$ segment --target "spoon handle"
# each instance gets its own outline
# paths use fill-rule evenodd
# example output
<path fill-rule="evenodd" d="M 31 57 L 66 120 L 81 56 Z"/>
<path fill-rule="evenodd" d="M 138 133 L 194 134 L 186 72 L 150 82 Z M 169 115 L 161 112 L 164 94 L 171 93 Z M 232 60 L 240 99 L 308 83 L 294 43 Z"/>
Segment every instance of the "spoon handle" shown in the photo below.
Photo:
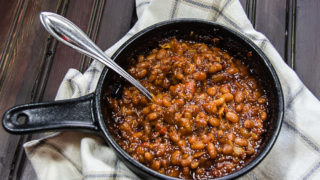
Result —
<path fill-rule="evenodd" d="M 129 74 L 117 64 L 112 60 L 93 42 L 91 40 L 84 32 L 69 20 L 57 14 L 49 12 L 41 12 L 40 16 L 40 20 L 46 30 L 54 37 L 58 40 L 71 47 L 92 58 L 98 60 L 127 80 L 139 90 L 143 94 L 150 100 L 152 100 L 152 94 L 138 81 Z"/>

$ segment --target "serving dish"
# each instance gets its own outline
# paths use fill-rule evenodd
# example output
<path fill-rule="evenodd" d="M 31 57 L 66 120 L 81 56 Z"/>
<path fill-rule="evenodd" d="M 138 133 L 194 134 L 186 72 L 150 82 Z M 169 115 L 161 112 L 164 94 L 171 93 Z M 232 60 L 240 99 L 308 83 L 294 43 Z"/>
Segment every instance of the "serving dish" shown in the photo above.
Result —
<path fill-rule="evenodd" d="M 194 19 L 179 19 L 156 24 L 145 29 L 132 37 L 121 46 L 112 57 L 119 65 L 125 68 L 128 60 L 137 54 L 156 47 L 160 41 L 166 38 L 173 37 L 180 39 L 210 43 L 213 37 L 218 37 L 220 41 L 219 45 L 235 57 L 242 57 L 252 52 L 252 60 L 248 61 L 249 66 L 254 69 L 256 74 L 261 78 L 268 97 L 270 101 L 269 105 L 269 114 L 267 131 L 264 136 L 262 145 L 257 156 L 250 163 L 240 170 L 232 174 L 227 175 L 217 179 L 232 179 L 241 176 L 249 171 L 261 162 L 271 149 L 279 133 L 283 117 L 283 97 L 280 83 L 275 71 L 268 59 L 258 47 L 246 37 L 240 33 L 218 24 L 212 22 Z M 8 110 L 3 117 L 3 126 L 8 132 L 17 134 L 32 133 L 39 131 L 62 129 L 77 129 L 88 130 L 94 132 L 98 132 L 115 151 L 121 160 L 134 172 L 138 175 L 145 178 L 171 179 L 175 178 L 161 174 L 146 167 L 129 156 L 115 141 L 106 126 L 105 122 L 110 116 L 102 112 L 102 108 L 106 107 L 106 102 L 102 99 L 106 89 L 111 86 L 115 88 L 119 84 L 114 84 L 113 77 L 117 75 L 105 68 L 102 73 L 95 92 L 91 94 L 75 99 L 45 103 L 30 104 L 20 105 Z M 191 30 L 196 36 L 190 37 Z M 19 121 L 24 118 L 24 121 Z"/>

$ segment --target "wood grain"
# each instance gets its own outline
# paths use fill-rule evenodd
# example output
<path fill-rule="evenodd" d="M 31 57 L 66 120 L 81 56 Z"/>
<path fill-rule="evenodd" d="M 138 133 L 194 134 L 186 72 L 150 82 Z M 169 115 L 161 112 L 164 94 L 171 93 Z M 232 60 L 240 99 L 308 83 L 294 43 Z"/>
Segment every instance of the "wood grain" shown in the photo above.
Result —
<path fill-rule="evenodd" d="M 5 13 L 0 22 L 0 52 L 1 62 L 0 64 L 2 64 L 2 59 L 4 54 L 5 55 L 8 50 L 7 48 L 5 51 L 5 48 L 10 41 L 12 37 L 10 34 L 10 29 L 16 28 L 15 27 L 16 23 L 13 22 L 16 21 L 17 18 L 16 13 L 20 13 L 21 12 L 17 10 L 22 7 L 22 1 L 10 1 L 8 2 L 4 1 L 0 1 L 0 12 L 6 12 L 7 9 L 9 9 L 13 12 L 11 13 Z"/>
<path fill-rule="evenodd" d="M 93 40 L 97 41 L 98 45 L 101 47 L 103 46 L 108 47 L 118 40 L 129 30 L 131 21 L 131 17 L 133 13 L 134 9 L 134 1 L 127 2 L 114 0 L 113 1 L 109 0 L 108 3 L 104 0 L 97 0 L 91 3 L 91 8 L 84 4 L 79 7 L 74 7 L 76 2 L 77 1 L 70 1 L 68 5 L 68 9 L 66 14 L 65 14 L 68 18 L 73 19 L 71 18 L 77 19 L 77 13 L 73 14 L 70 13 L 70 9 L 76 9 L 82 12 L 86 11 L 87 14 L 85 18 L 81 19 L 81 23 L 78 19 L 76 23 L 83 24 L 87 25 L 81 27 L 83 31 L 87 33 Z M 70 67 L 75 67 L 80 70 L 82 66 L 84 71 L 88 65 L 89 59 L 74 51 L 74 50 L 67 47 L 70 50 L 66 50 L 62 47 L 54 49 L 54 54 L 49 57 L 52 57 L 52 66 L 50 66 L 50 76 L 55 75 L 58 73 L 51 68 L 59 64 L 58 62 L 67 69 Z M 35 179 L 35 174 L 30 163 L 27 161 L 22 168 L 24 170 L 19 174 L 18 172 L 19 178 L 24 179 Z M 48 85 L 55 83 L 59 85 L 61 82 L 61 80 L 54 78 L 48 78 Z M 42 99 L 47 100 L 51 100 L 53 99 L 47 91 L 49 86 L 46 86 L 46 90 L 44 94 Z M 65 58 L 71 58 L 75 64 L 70 64 L 70 62 L 65 62 Z M 107 16 L 113 17 L 114 14 L 122 20 L 114 18 L 104 18 Z M 116 24 L 112 24 L 115 19 L 120 21 Z M 62 78 L 66 73 L 61 71 L 61 76 Z M 90 9 L 90 11 L 82 10 L 83 8 Z M 56 92 L 52 90 L 54 97 Z M 58 87 L 51 86 L 55 89 L 59 88 Z M 82 61 L 86 62 L 82 65 L 81 60 Z M 58 61 L 59 58 L 64 61 Z M 127 13 L 120 13 L 125 11 Z M 59 44 L 60 46 L 63 44 Z"/>
<path fill-rule="evenodd" d="M 134 6 L 134 1 L 121 1 L 112 0 L 104 2 L 104 10 L 101 19 L 97 25 L 100 26 L 97 32 L 97 37 L 96 41 L 100 48 L 104 50 L 108 48 L 123 36 L 129 29 Z M 81 61 L 82 55 L 74 50 L 60 43 L 59 43 L 56 51 L 54 61 L 51 68 L 51 72 L 48 81 L 45 93 L 44 94 L 44 100 L 53 100 L 57 92 L 58 87 L 67 71 L 70 68 L 74 68 L 79 70 L 81 67 Z M 90 15 L 82 16 L 78 15 L 87 11 L 88 10 L 79 10 L 80 7 L 74 7 L 71 0 L 69 6 L 66 16 L 68 18 L 76 24 L 79 25 L 82 30 L 86 32 L 89 24 Z M 82 4 L 77 1 L 76 5 Z M 80 24 L 80 21 L 85 24 L 87 25 Z M 89 6 L 83 6 L 87 8 Z M 86 2 L 86 0 L 82 0 Z M 91 7 L 90 13 L 92 9 Z"/>
<path fill-rule="evenodd" d="M 284 57 L 285 51 L 285 47 L 286 25 L 286 1 L 282 0 L 273 0 L 271 4 L 270 1 L 257 1 L 256 8 L 255 22 L 255 26 L 256 30 L 266 35 L 266 36 L 275 47 L 278 51 L 282 57 Z"/>
<path fill-rule="evenodd" d="M 2 115 L 5 110 L 14 105 L 30 102 L 32 101 L 32 93 L 36 79 L 41 68 L 43 54 L 45 46 L 47 34 L 42 29 L 38 20 L 38 15 L 41 10 L 55 11 L 57 5 L 57 1 L 46 0 L 48 1 L 35 0 L 33 1 L 17 1 L 15 2 L 20 3 L 19 8 L 12 9 L 12 12 L 7 10 L 0 12 L 3 13 L 8 13 L 4 16 L 10 16 L 8 12 L 12 13 L 14 16 L 14 20 L 10 22 L 6 22 L 10 28 L 9 33 L 5 35 L 7 43 L 2 53 L 1 64 L 2 62 L 1 71 L 0 111 Z M 1 125 L 0 132 L 0 139 L 2 144 L 0 152 L 0 179 L 8 179 L 18 167 L 22 156 L 21 144 L 28 139 L 28 136 L 16 136 L 5 133 Z"/>
<path fill-rule="evenodd" d="M 297 73 L 301 79 L 310 90 L 319 98 L 320 98 L 320 61 L 320 25 L 319 21 L 320 13 L 320 1 L 316 0 L 298 0 L 296 5 L 296 9 L 295 42 L 295 56 L 294 67 Z"/>

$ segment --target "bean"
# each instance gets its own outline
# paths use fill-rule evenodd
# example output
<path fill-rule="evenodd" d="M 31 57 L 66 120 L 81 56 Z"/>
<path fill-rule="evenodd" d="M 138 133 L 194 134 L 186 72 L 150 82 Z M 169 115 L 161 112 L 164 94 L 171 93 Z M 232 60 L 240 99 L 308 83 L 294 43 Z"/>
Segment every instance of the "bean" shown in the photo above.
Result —
<path fill-rule="evenodd" d="M 147 116 L 147 119 L 152 121 L 157 119 L 158 117 L 158 113 L 156 112 L 151 112 L 153 113 L 149 113 Z"/>
<path fill-rule="evenodd" d="M 199 51 L 203 53 L 204 52 L 208 51 L 208 46 L 206 44 L 202 43 L 199 48 Z"/>
<path fill-rule="evenodd" d="M 174 165 L 179 165 L 182 157 L 181 154 L 182 154 L 181 151 L 177 150 L 172 154 L 171 159 L 171 163 Z"/>
<path fill-rule="evenodd" d="M 140 62 L 138 65 L 137 63 L 137 67 L 140 68 L 146 68 L 150 66 L 150 63 L 148 62 Z"/>
<path fill-rule="evenodd" d="M 161 161 L 155 160 L 157 161 L 153 161 L 151 167 L 151 168 L 155 170 L 159 170 L 161 165 L 160 162 Z"/>
<path fill-rule="evenodd" d="M 199 66 L 200 65 L 201 65 L 203 59 L 204 58 L 199 55 L 195 55 L 193 58 L 194 63 Z"/>
<path fill-rule="evenodd" d="M 165 57 L 166 54 L 166 50 L 164 49 L 160 49 L 156 55 L 157 60 L 158 59 L 161 59 Z"/>
<path fill-rule="evenodd" d="M 228 60 L 229 59 L 231 58 L 229 54 L 225 52 L 224 54 L 223 52 L 223 57 Z"/>
<path fill-rule="evenodd" d="M 180 123 L 179 122 L 180 126 L 184 127 L 188 132 L 192 132 L 192 129 L 191 125 L 190 120 L 186 118 L 181 118 L 178 120 Z"/>
<path fill-rule="evenodd" d="M 260 104 L 262 104 L 266 103 L 266 99 L 263 97 L 259 97 L 261 98 L 258 98 L 257 102 Z"/>
<path fill-rule="evenodd" d="M 236 137 L 233 133 L 227 133 L 226 135 L 229 140 L 234 141 Z"/>
<path fill-rule="evenodd" d="M 246 139 L 238 137 L 235 138 L 235 143 L 240 146 L 247 146 L 248 145 L 248 141 Z"/>
<path fill-rule="evenodd" d="M 169 107 L 170 107 L 171 103 L 167 98 L 164 98 L 162 102 L 164 106 Z"/>
<path fill-rule="evenodd" d="M 225 73 L 217 73 L 219 74 L 214 74 L 212 77 L 212 81 L 215 83 L 220 83 L 225 81 L 229 78 L 228 77 Z"/>
<path fill-rule="evenodd" d="M 207 89 L 207 92 L 210 96 L 214 96 L 217 92 L 216 88 L 215 87 L 211 87 Z"/>
<path fill-rule="evenodd" d="M 196 72 L 193 74 L 193 78 L 196 80 L 201 81 L 206 79 L 207 77 L 206 73 L 204 72 L 198 71 L 200 72 Z"/>
<path fill-rule="evenodd" d="M 251 78 L 247 80 L 247 83 L 249 86 L 250 87 L 254 90 L 258 88 L 257 87 L 258 85 L 256 80 L 252 78 Z"/>
<path fill-rule="evenodd" d="M 186 102 L 182 99 L 175 99 L 171 102 L 174 104 L 177 104 L 179 106 L 183 106 L 185 103 Z"/>
<path fill-rule="evenodd" d="M 153 160 L 153 155 L 149 152 L 145 152 L 144 155 L 145 156 L 145 160 L 151 162 L 149 161 Z"/>
<path fill-rule="evenodd" d="M 151 54 L 149 55 L 145 58 L 149 61 L 151 61 L 155 59 L 156 55 L 157 54 Z"/>
<path fill-rule="evenodd" d="M 181 162 L 181 166 L 184 167 L 189 166 L 191 163 L 193 158 L 191 157 L 193 156 L 189 156 L 185 159 L 182 159 Z"/>
<path fill-rule="evenodd" d="M 251 144 L 250 143 L 247 147 L 247 149 L 246 153 L 249 155 L 251 155 L 255 153 L 255 149 L 253 148 Z"/>
<path fill-rule="evenodd" d="M 237 91 L 234 98 L 235 98 L 235 102 L 238 103 L 239 103 L 243 102 L 245 97 L 244 98 L 244 93 L 241 91 Z"/>
<path fill-rule="evenodd" d="M 184 147 L 185 145 L 186 147 L 186 141 L 184 140 L 179 140 L 177 143 L 180 148 Z"/>
<path fill-rule="evenodd" d="M 222 70 L 222 65 L 219 63 L 215 63 L 211 65 L 208 70 L 209 73 L 214 73 Z"/>
<path fill-rule="evenodd" d="M 244 113 L 248 112 L 251 108 L 250 104 L 245 104 L 242 109 L 243 114 Z"/>
<path fill-rule="evenodd" d="M 205 104 L 203 105 L 205 110 L 206 110 L 206 112 L 214 114 L 215 113 L 218 111 L 217 106 L 213 103 L 207 103 L 209 104 Z"/>
<path fill-rule="evenodd" d="M 165 159 L 161 159 L 160 164 L 161 162 L 161 166 L 164 167 L 160 169 L 163 169 L 168 167 L 170 163 L 169 160 Z"/>
<path fill-rule="evenodd" d="M 194 81 L 190 81 L 185 84 L 185 88 L 186 94 L 190 94 L 193 95 L 195 91 L 196 82 Z"/>
<path fill-rule="evenodd" d="M 135 134 L 134 132 L 132 136 L 135 138 L 139 138 L 144 134 L 141 132 L 135 132 Z"/>
<path fill-rule="evenodd" d="M 223 104 L 224 102 L 225 104 L 225 97 L 221 97 L 218 99 L 213 101 L 213 103 L 217 106 L 219 106 Z"/>
<path fill-rule="evenodd" d="M 223 154 L 227 155 L 232 154 L 233 150 L 233 147 L 232 146 L 228 144 L 224 144 L 222 151 Z"/>
<path fill-rule="evenodd" d="M 239 69 L 235 67 L 231 67 L 227 69 L 227 72 L 232 75 L 238 73 L 239 71 Z"/>
<path fill-rule="evenodd" d="M 252 98 L 251 96 L 252 101 L 254 101 L 258 100 L 258 99 L 261 95 L 262 94 L 258 91 L 254 91 L 252 94 Z"/>
<path fill-rule="evenodd" d="M 233 96 L 231 93 L 226 93 L 222 95 L 224 97 L 226 102 L 228 102 L 232 101 L 234 97 Z"/>
<path fill-rule="evenodd" d="M 246 138 L 248 138 L 250 135 L 249 131 L 245 128 L 241 128 L 240 131 L 240 135 Z"/>
<path fill-rule="evenodd" d="M 199 165 L 199 161 L 194 160 L 194 161 L 191 162 L 190 167 L 192 169 L 196 169 Z"/>
<path fill-rule="evenodd" d="M 172 141 L 177 143 L 180 139 L 180 138 L 179 134 L 175 131 L 169 133 L 170 138 Z"/>
<path fill-rule="evenodd" d="M 204 148 L 205 146 L 205 144 L 201 141 L 198 141 L 194 142 L 192 145 L 191 143 L 191 148 L 195 150 L 200 150 Z"/>
<path fill-rule="evenodd" d="M 192 113 L 190 112 L 185 112 L 184 115 L 185 118 L 190 119 L 192 118 Z"/>
<path fill-rule="evenodd" d="M 264 111 L 263 110 L 260 114 L 260 117 L 264 122 L 267 118 L 267 113 Z"/>
<path fill-rule="evenodd" d="M 197 168 L 196 171 L 196 175 L 200 176 L 204 175 L 205 171 L 205 169 L 203 168 Z"/>
<path fill-rule="evenodd" d="M 149 122 L 145 122 L 144 127 L 144 131 L 146 135 L 147 133 L 147 135 L 151 133 L 151 127 Z"/>
<path fill-rule="evenodd" d="M 171 169 L 170 170 L 167 175 L 170 176 L 174 177 L 178 177 L 180 172 L 179 170 L 180 169 L 176 167 Z"/>
<path fill-rule="evenodd" d="M 193 135 L 191 136 L 189 136 L 188 140 L 190 144 L 192 144 L 197 140 L 197 136 Z"/>
<path fill-rule="evenodd" d="M 143 108 L 142 112 L 146 115 L 150 113 L 150 107 L 149 106 L 144 108 Z"/>
<path fill-rule="evenodd" d="M 201 151 L 203 152 L 198 152 L 193 155 L 193 158 L 198 158 L 205 154 L 205 152 Z"/>
<path fill-rule="evenodd" d="M 251 136 L 253 140 L 259 140 L 260 137 L 258 137 L 260 136 L 255 133 L 251 133 Z"/>
<path fill-rule="evenodd" d="M 193 64 L 188 64 L 186 68 L 184 70 L 185 73 L 188 74 L 193 74 L 195 70 L 196 66 Z"/>
<path fill-rule="evenodd" d="M 224 94 L 229 93 L 230 93 L 230 87 L 226 84 L 222 86 L 219 91 Z"/>
<path fill-rule="evenodd" d="M 212 117 L 210 119 L 209 117 L 209 121 L 208 119 L 209 124 L 213 126 L 214 127 L 218 127 L 220 124 L 220 120 L 218 118 Z"/>
<path fill-rule="evenodd" d="M 183 53 L 183 48 L 181 46 L 177 46 L 179 47 L 176 47 L 176 54 L 178 55 L 182 55 Z"/>
<path fill-rule="evenodd" d="M 160 144 L 157 148 L 156 154 L 157 156 L 161 156 L 165 153 L 166 147 L 166 145 L 164 144 Z"/>
<path fill-rule="evenodd" d="M 216 148 L 213 143 L 208 143 L 207 148 L 207 152 L 208 150 L 209 156 L 213 159 L 215 159 L 217 155 L 217 151 Z"/>
<path fill-rule="evenodd" d="M 199 116 L 197 116 L 194 121 L 196 126 L 199 128 L 204 127 L 207 125 L 207 122 L 206 118 L 203 118 Z"/>
<path fill-rule="evenodd" d="M 263 123 L 261 119 L 257 119 L 255 126 L 258 128 L 262 128 L 263 127 Z"/>
<path fill-rule="evenodd" d="M 148 79 L 151 84 L 157 77 L 156 75 L 152 74 L 151 73 Z"/>
<path fill-rule="evenodd" d="M 140 146 L 137 148 L 136 149 L 137 154 L 144 154 L 145 152 L 144 148 Z"/>
<path fill-rule="evenodd" d="M 244 125 L 245 128 L 249 129 L 254 127 L 254 122 L 250 120 L 245 120 Z"/>
<path fill-rule="evenodd" d="M 175 74 L 175 78 L 179 80 L 181 80 L 185 77 L 184 76 L 181 72 L 176 72 Z"/>
<path fill-rule="evenodd" d="M 226 119 L 234 123 L 239 122 L 239 118 L 237 114 L 232 112 L 227 112 L 225 116 L 226 116 Z"/>
<path fill-rule="evenodd" d="M 245 152 L 243 148 L 239 147 L 235 147 L 237 146 L 233 147 L 233 151 L 235 156 L 240 156 L 244 154 Z"/>
<path fill-rule="evenodd" d="M 236 112 L 241 112 L 244 106 L 244 104 L 242 103 L 237 105 L 236 106 L 235 108 Z"/>

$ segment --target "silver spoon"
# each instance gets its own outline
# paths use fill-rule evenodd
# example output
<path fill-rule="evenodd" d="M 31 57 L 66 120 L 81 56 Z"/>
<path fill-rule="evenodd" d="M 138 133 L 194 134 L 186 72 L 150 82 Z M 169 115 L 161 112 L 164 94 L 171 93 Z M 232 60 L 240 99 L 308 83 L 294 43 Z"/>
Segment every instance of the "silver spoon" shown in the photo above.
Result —
<path fill-rule="evenodd" d="M 153 95 L 138 81 L 134 78 L 118 65 L 110 58 L 93 42 L 91 40 L 84 32 L 69 20 L 57 14 L 49 12 L 40 12 L 40 20 L 46 30 L 54 37 L 58 40 L 71 47 L 92 58 L 101 62 L 127 80 L 139 90 L 143 94 L 150 100 L 152 100 Z"/>

